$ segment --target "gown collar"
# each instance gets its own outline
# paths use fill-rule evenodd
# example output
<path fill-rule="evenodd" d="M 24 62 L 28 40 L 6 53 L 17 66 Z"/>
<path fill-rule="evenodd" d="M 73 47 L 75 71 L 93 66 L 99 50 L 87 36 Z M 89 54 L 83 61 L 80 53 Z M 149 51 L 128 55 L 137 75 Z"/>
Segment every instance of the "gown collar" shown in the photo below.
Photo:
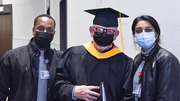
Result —
<path fill-rule="evenodd" d="M 97 49 L 93 46 L 92 42 L 88 42 L 90 43 L 87 43 L 83 45 L 88 52 L 92 55 L 98 59 L 105 59 L 113 56 L 119 53 L 123 53 L 122 52 L 118 47 L 114 45 L 112 49 L 106 52 L 102 53 L 96 50 Z"/>

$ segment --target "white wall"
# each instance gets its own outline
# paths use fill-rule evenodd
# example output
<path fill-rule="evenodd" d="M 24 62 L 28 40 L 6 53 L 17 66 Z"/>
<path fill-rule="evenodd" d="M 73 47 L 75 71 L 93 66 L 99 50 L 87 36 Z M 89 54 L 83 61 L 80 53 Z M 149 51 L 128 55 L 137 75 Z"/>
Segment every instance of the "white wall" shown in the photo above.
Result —
<path fill-rule="evenodd" d="M 60 17 L 60 16 L 59 12 L 60 14 L 59 5 L 60 0 L 51 0 L 50 5 L 50 15 L 55 19 L 56 23 L 56 32 L 55 36 L 53 40 L 52 47 L 56 48 L 58 51 L 60 48 L 60 19 L 59 21 Z"/>
<path fill-rule="evenodd" d="M 176 0 L 158 0 L 154 1 L 150 0 L 121 0 L 67 0 L 68 6 L 67 10 L 68 10 L 67 16 L 68 18 L 68 47 L 83 44 L 92 40 L 90 36 L 89 30 L 89 26 L 92 25 L 92 21 L 94 16 L 83 11 L 86 9 L 90 9 L 100 7 L 111 7 L 124 13 L 125 13 L 131 17 L 126 19 L 122 19 L 123 29 L 123 34 L 125 46 L 125 53 L 129 55 L 132 59 L 140 50 L 136 46 L 135 48 L 131 30 L 131 25 L 134 18 L 143 14 L 147 14 L 153 16 L 159 23 L 161 30 L 161 38 L 162 42 L 161 46 L 165 48 L 170 51 L 180 59 L 180 54 L 177 53 L 180 51 L 180 42 L 177 41 L 180 35 L 180 30 L 178 30 L 180 25 L 180 1 Z M 32 32 L 33 22 L 35 17 L 40 14 L 45 13 L 45 0 L 0 0 L 0 3 L 7 4 L 12 4 L 13 8 L 13 48 L 15 48 L 27 44 L 32 36 Z M 60 0 L 51 0 L 51 14 L 56 21 L 56 33 L 52 45 L 53 48 L 59 49 L 59 4 Z M 122 51 L 120 36 L 118 38 L 115 43 Z"/>
<path fill-rule="evenodd" d="M 138 46 L 138 44 L 135 48 L 131 28 L 132 23 L 135 18 L 136 17 L 145 14 L 153 16 L 158 22 L 160 26 L 161 30 L 161 43 L 160 45 L 168 50 L 174 54 L 179 60 L 180 58 L 180 53 L 179 55 L 180 47 L 180 41 L 179 43 L 180 31 L 179 29 L 180 25 L 180 1 L 178 0 L 125 0 L 68 0 L 68 47 L 83 44 L 92 40 L 90 36 L 89 30 L 89 26 L 92 25 L 92 21 L 94 17 L 94 16 L 83 11 L 86 9 L 90 9 L 100 7 L 111 7 L 124 13 L 130 16 L 130 17 L 126 19 L 122 19 L 123 34 L 125 46 L 125 53 L 131 57 L 134 58 L 134 57 L 140 50 Z M 115 42 L 116 45 L 120 47 L 121 51 L 122 50 L 120 37 L 119 35 L 118 38 Z"/>
<path fill-rule="evenodd" d="M 35 17 L 41 14 L 47 13 L 46 12 L 46 5 L 45 1 L 47 0 L 3 0 L 3 4 L 12 4 L 13 12 L 13 48 L 14 48 L 28 44 L 30 39 L 33 37 L 32 33 L 32 29 Z M 58 34 L 55 34 L 54 39 L 51 45 L 54 48 L 59 49 L 59 47 L 58 43 L 59 39 Z M 57 26 L 56 28 L 58 28 Z"/>

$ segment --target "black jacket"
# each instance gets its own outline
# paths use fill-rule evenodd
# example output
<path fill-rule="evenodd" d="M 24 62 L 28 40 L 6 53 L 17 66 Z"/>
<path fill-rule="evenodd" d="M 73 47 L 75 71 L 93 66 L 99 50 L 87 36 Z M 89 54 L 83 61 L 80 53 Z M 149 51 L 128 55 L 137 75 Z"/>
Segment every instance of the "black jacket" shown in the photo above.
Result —
<path fill-rule="evenodd" d="M 134 62 L 134 66 L 133 73 L 135 74 L 136 71 L 142 60 L 145 59 L 145 63 L 142 71 L 142 75 L 140 79 L 140 83 L 142 83 L 142 87 L 141 98 L 139 98 L 139 101 L 180 101 L 180 66 L 179 62 L 175 56 L 173 54 L 166 50 L 162 48 L 158 45 L 156 45 L 151 51 L 149 55 L 149 57 L 146 57 L 141 54 L 139 54 L 135 57 Z"/>
<path fill-rule="evenodd" d="M 20 47 L 6 52 L 2 58 L 0 62 L 0 101 L 6 101 L 7 95 L 8 97 L 8 101 L 36 101 L 37 97 L 37 79 L 36 74 L 33 57 L 37 53 L 32 46 L 32 38 L 30 42 L 27 46 Z M 50 73 L 50 79 L 48 85 L 48 92 L 47 101 L 54 101 L 52 95 L 52 88 L 54 84 L 55 75 L 56 65 L 57 60 L 61 53 L 61 52 L 48 48 L 45 53 L 45 59 L 48 59 L 49 61 L 47 65 L 47 67 Z"/>

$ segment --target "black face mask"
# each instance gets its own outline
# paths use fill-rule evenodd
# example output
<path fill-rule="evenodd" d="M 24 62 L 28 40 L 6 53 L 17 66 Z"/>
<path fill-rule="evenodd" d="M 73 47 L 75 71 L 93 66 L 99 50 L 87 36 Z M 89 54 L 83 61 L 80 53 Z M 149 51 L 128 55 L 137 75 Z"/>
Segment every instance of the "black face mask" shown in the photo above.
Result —
<path fill-rule="evenodd" d="M 44 48 L 48 47 L 53 39 L 54 35 L 46 32 L 40 32 L 36 31 L 34 38 L 34 40 L 36 44 L 39 48 Z"/>
<path fill-rule="evenodd" d="M 95 32 L 93 37 L 94 41 L 98 44 L 96 45 L 103 46 L 107 46 L 111 44 L 112 44 L 113 40 L 114 34 L 108 34 L 105 32 L 103 33 Z"/>

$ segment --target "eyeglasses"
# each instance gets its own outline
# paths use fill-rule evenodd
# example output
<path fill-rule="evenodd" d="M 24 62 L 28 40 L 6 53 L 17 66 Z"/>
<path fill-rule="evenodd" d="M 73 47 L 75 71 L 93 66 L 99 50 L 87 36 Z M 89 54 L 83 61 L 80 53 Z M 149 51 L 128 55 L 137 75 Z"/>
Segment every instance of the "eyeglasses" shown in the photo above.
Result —
<path fill-rule="evenodd" d="M 114 34 L 116 31 L 112 29 L 105 29 L 101 27 L 95 27 L 97 28 L 94 27 L 95 30 L 94 31 L 101 33 L 106 32 L 108 34 Z"/>
<path fill-rule="evenodd" d="M 143 28 L 141 27 L 135 28 L 135 33 L 142 33 L 144 29 L 144 32 L 150 32 L 154 31 L 154 28 L 151 26 L 150 26 Z"/>

